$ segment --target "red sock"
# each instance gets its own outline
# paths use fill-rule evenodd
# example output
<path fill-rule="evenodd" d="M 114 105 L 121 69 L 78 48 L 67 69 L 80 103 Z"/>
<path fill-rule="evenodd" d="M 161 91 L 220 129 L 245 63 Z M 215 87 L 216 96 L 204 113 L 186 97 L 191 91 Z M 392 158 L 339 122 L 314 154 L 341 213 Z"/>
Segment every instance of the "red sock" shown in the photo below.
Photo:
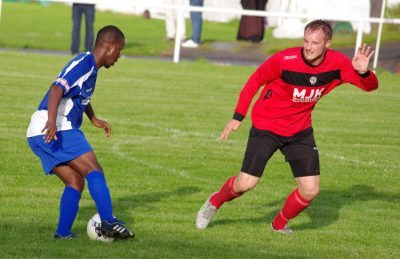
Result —
<path fill-rule="evenodd" d="M 287 198 L 284 205 L 282 209 L 277 215 L 274 220 L 272 224 L 273 224 L 274 229 L 284 229 L 289 220 L 294 218 L 306 208 L 308 207 L 311 202 L 311 201 L 304 199 L 300 194 L 297 188 L 287 197 Z"/>
<path fill-rule="evenodd" d="M 228 179 L 217 193 L 214 194 L 210 199 L 211 204 L 214 206 L 218 209 L 225 202 L 230 201 L 242 195 L 242 193 L 239 193 L 235 192 L 233 187 L 236 176 L 233 176 Z"/>

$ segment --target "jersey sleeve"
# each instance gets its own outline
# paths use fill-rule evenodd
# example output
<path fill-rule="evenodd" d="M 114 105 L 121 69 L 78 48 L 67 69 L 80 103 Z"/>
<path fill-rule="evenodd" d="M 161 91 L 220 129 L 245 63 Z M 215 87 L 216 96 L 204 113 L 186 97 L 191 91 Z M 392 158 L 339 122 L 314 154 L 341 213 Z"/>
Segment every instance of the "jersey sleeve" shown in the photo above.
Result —
<path fill-rule="evenodd" d="M 352 84 L 365 91 L 372 91 L 378 88 L 378 80 L 376 76 L 372 71 L 368 71 L 364 74 L 359 74 L 353 67 L 350 59 L 346 58 L 345 63 L 344 69 L 341 70 L 341 77 L 344 83 L 348 83 Z"/>
<path fill-rule="evenodd" d="M 71 90 L 77 86 L 82 86 L 83 82 L 87 79 L 92 72 L 93 68 L 88 59 L 86 55 L 80 59 L 74 60 L 68 64 L 52 83 L 52 85 L 56 85 L 62 88 L 63 92 L 63 96 L 67 95 Z"/>
<path fill-rule="evenodd" d="M 245 117 L 247 113 L 249 107 L 255 95 L 262 86 L 269 82 L 279 78 L 280 72 L 280 55 L 281 54 L 277 53 L 266 60 L 263 64 L 259 66 L 256 70 L 250 77 L 242 89 L 240 93 L 233 118 L 237 120 L 242 121 Z"/>

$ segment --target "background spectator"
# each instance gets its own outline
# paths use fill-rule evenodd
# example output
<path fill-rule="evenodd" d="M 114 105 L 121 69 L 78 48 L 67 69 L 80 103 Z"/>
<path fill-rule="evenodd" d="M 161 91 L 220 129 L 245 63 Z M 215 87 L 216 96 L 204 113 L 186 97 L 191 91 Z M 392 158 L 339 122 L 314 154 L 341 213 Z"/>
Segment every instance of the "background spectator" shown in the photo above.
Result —
<path fill-rule="evenodd" d="M 191 22 L 192 35 L 190 39 L 182 43 L 182 47 L 193 48 L 197 48 L 201 43 L 202 22 L 202 12 L 190 12 Z M 190 5 L 193 6 L 203 6 L 203 0 L 190 0 Z"/>
<path fill-rule="evenodd" d="M 166 28 L 166 38 L 167 40 L 171 40 L 175 39 L 178 19 L 178 14 L 176 10 L 172 9 L 168 9 L 166 12 L 165 22 Z M 181 0 L 165 0 L 163 1 L 167 4 L 176 5 L 183 5 L 185 1 Z M 180 36 L 182 41 L 183 40 L 184 40 L 186 36 L 185 29 L 185 23 L 183 23 L 183 28 L 182 32 Z"/>
<path fill-rule="evenodd" d="M 80 35 L 81 23 L 82 15 L 85 14 L 85 51 L 91 51 L 93 47 L 94 41 L 94 35 L 93 26 L 95 15 L 95 4 L 83 4 L 73 3 L 72 11 L 73 27 L 72 32 L 72 36 L 71 53 L 74 55 L 79 53 L 80 41 Z"/>
<path fill-rule="evenodd" d="M 265 17 L 248 16 L 244 15 L 241 18 L 238 31 L 237 38 L 239 40 L 244 40 L 256 42 L 260 42 L 264 39 L 265 21 Z M 241 0 L 241 4 L 243 9 L 256 10 L 260 10 L 265 11 L 266 3 L 267 5 L 268 0 Z"/>

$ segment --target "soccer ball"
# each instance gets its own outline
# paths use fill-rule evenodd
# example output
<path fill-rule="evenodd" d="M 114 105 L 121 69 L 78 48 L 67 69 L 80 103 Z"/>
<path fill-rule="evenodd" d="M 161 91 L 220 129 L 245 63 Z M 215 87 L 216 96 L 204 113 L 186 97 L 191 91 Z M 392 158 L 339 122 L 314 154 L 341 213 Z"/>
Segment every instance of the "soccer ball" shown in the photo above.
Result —
<path fill-rule="evenodd" d="M 97 213 L 91 217 L 88 222 L 87 227 L 87 234 L 90 239 L 104 242 L 110 242 L 114 241 L 114 238 L 108 237 L 105 236 L 101 234 L 101 221 L 100 217 L 98 213 Z"/>

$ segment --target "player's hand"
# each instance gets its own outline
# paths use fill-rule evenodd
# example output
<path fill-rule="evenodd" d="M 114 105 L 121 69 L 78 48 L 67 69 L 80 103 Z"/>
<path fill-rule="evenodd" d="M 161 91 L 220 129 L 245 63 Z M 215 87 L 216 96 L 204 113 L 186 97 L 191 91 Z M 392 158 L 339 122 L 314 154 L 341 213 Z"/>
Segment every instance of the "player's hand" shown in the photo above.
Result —
<path fill-rule="evenodd" d="M 224 140 L 228 139 L 229 136 L 232 131 L 234 131 L 238 130 L 242 123 L 243 122 L 233 119 L 232 120 L 228 122 L 228 123 L 225 127 L 223 131 L 220 135 L 219 139 L 222 140 Z"/>
<path fill-rule="evenodd" d="M 57 137 L 56 134 L 57 130 L 56 123 L 48 120 L 45 125 L 44 127 L 41 131 L 41 133 L 44 133 L 44 135 L 43 137 L 45 141 L 45 143 L 49 143 L 50 142 L 54 139 L 56 141 L 57 141 Z"/>
<path fill-rule="evenodd" d="M 368 70 L 368 66 L 370 59 L 373 55 L 374 54 L 374 50 L 372 50 L 372 48 L 364 43 L 363 45 L 359 47 L 356 54 L 352 60 L 352 63 L 353 67 L 359 74 L 363 74 L 367 72 Z"/>
<path fill-rule="evenodd" d="M 93 125 L 99 128 L 103 128 L 105 132 L 107 138 L 108 137 L 111 135 L 111 127 L 106 121 L 99 119 L 98 118 L 94 116 L 91 121 Z"/>

